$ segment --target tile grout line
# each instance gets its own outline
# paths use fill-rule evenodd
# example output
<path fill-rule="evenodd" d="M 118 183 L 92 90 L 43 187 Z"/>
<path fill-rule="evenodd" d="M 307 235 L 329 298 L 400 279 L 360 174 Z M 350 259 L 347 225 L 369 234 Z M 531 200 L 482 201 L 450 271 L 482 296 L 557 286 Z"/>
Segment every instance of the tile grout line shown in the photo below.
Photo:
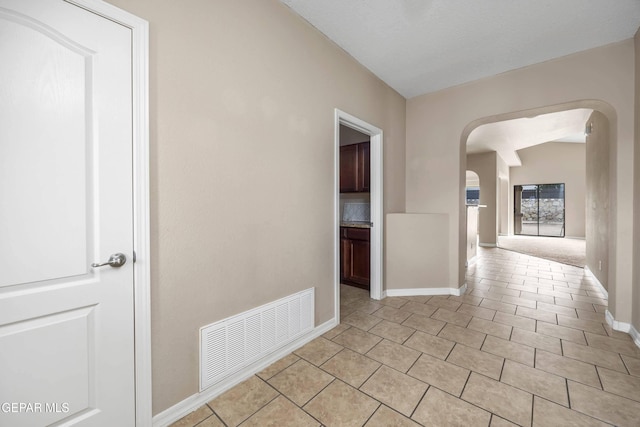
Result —
<path fill-rule="evenodd" d="M 202 425 L 204 422 L 212 417 L 214 417 L 220 421 L 225 427 L 229 427 L 228 426 L 215 412 L 215 411 L 212 410 L 212 412 L 209 416 L 193 425 L 193 427 L 196 427 Z M 207 406 L 208 406 L 208 404 L 204 404 Z M 210 406 L 209 409 L 211 409 Z"/>
<path fill-rule="evenodd" d="M 452 341 L 454 344 L 448 352 L 445 358 L 444 357 L 444 361 L 447 361 L 448 358 L 451 354 L 458 343 L 457 341 Z M 437 337 L 440 338 L 442 337 Z M 442 339 L 444 339 L 443 337 Z"/>
<path fill-rule="evenodd" d="M 375 362 L 381 364 L 364 380 L 360 386 L 356 388 L 358 391 L 362 391 L 359 389 L 372 378 L 379 369 L 383 366 L 388 366 L 384 364 L 376 361 Z M 364 355 L 362 355 L 365 357 L 368 357 Z"/>
<path fill-rule="evenodd" d="M 206 405 L 211 409 L 213 414 L 215 414 L 218 419 L 223 423 L 225 427 L 228 427 L 228 425 L 216 411 L 207 403 Z"/>
<path fill-rule="evenodd" d="M 302 411 L 310 417 L 316 421 L 321 425 L 324 425 L 320 421 L 302 407 L 298 405 L 288 397 L 286 395 L 282 394 L 281 394 L 283 397 L 296 407 Z M 307 403 L 313 399 L 312 397 Z"/>
<path fill-rule="evenodd" d="M 433 388 L 441 392 L 451 396 L 462 401 L 467 404 L 493 415 L 494 413 L 487 409 L 480 406 L 475 403 L 462 399 L 462 395 L 470 378 L 471 373 L 475 373 L 479 375 L 485 376 L 474 371 L 470 371 L 464 386 L 459 397 L 447 391 L 432 385 L 430 385 L 428 389 Z M 416 421 L 413 418 L 412 421 Z M 484 376 L 488 379 L 489 377 Z M 494 381 L 496 380 L 490 379 Z"/>
<path fill-rule="evenodd" d="M 378 403 L 378 405 L 374 411 L 369 416 L 365 421 L 363 424 L 363 426 L 367 424 L 376 413 L 377 413 L 381 406 L 383 406 L 382 402 L 376 400 Z"/>
<path fill-rule="evenodd" d="M 536 401 L 537 400 L 533 394 L 532 399 L 531 418 L 530 417 L 531 426 L 534 426 L 534 417 Z"/>
<path fill-rule="evenodd" d="M 412 418 L 415 413 L 417 409 L 425 398 L 426 395 L 428 391 L 432 386 L 428 384 L 427 383 L 427 387 L 416 405 L 413 409 L 411 413 L 407 418 L 414 420 Z"/>
<path fill-rule="evenodd" d="M 624 366 L 627 371 L 628 375 L 632 376 L 628 366 L 627 365 L 627 364 L 622 356 L 621 355 L 622 362 Z"/>
<path fill-rule="evenodd" d="M 337 380 L 340 380 L 332 375 L 333 379 L 327 385 L 323 387 L 316 393 L 303 404 L 305 405 L 299 406 L 296 403 L 296 407 L 297 406 L 301 409 L 307 413 L 309 413 L 303 407 L 307 405 L 332 384 Z M 343 381 L 340 382 L 342 382 L 348 386 L 351 387 L 350 385 Z"/>
<path fill-rule="evenodd" d="M 498 382 L 501 382 L 504 370 L 504 366 L 505 368 L 507 358 L 503 358 L 501 369 L 500 376 L 499 374 Z"/>
<path fill-rule="evenodd" d="M 266 403 L 263 405 L 258 409 L 248 416 L 241 421 L 240 424 L 244 422 L 253 416 L 273 401 L 283 394 L 273 386 L 266 381 L 259 377 L 258 375 L 254 374 L 253 376 L 257 378 L 261 381 L 265 383 L 268 387 L 272 388 L 277 394 L 276 396 L 271 399 Z"/>
<path fill-rule="evenodd" d="M 571 396 L 569 392 L 568 382 L 569 382 L 568 378 L 565 378 L 565 381 L 567 394 L 569 409 L 573 409 L 571 403 Z"/>
<path fill-rule="evenodd" d="M 462 397 L 463 392 L 466 387 L 472 373 L 481 376 L 490 380 L 491 381 L 495 381 L 501 384 L 518 389 L 519 390 L 532 395 L 532 401 L 533 399 L 533 394 L 525 390 L 519 389 L 508 384 L 498 381 L 483 374 L 473 371 L 471 371 L 463 389 L 463 391 L 458 399 L 459 399 L 466 403 L 482 410 L 491 414 L 491 415 L 495 415 L 502 418 L 500 415 L 496 414 L 488 409 L 480 406 L 477 404 L 464 399 Z M 510 422 L 512 421 L 505 417 L 503 418 Z M 451 393 L 441 390 L 442 391 L 451 395 Z"/>

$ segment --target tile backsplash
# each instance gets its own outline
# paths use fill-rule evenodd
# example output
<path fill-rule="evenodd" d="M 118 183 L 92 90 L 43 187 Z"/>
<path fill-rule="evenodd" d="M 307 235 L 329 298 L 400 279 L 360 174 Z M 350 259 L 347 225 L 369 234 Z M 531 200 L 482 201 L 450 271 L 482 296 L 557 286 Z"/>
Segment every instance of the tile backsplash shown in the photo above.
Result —
<path fill-rule="evenodd" d="M 359 203 L 345 202 L 343 209 L 342 222 L 370 222 L 370 203 Z"/>

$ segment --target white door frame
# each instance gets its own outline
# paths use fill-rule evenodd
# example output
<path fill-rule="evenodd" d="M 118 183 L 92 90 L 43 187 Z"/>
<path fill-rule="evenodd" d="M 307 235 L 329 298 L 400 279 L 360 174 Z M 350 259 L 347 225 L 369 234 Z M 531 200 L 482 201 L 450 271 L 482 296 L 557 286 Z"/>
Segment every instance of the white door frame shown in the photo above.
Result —
<path fill-rule="evenodd" d="M 339 232 L 341 219 L 340 214 L 340 136 L 339 127 L 343 125 L 370 136 L 370 207 L 372 227 L 370 236 L 370 264 L 371 268 L 370 291 L 371 298 L 378 300 L 383 299 L 383 181 L 383 131 L 376 127 L 358 118 L 335 108 L 334 181 L 335 195 L 334 206 L 335 240 L 334 245 L 335 309 L 337 322 L 340 317 L 340 253 L 339 249 L 340 239 Z"/>
<path fill-rule="evenodd" d="M 135 405 L 137 426 L 148 426 L 152 424 L 151 351 L 150 304 L 150 254 L 149 201 L 149 151 L 148 66 L 149 37 L 148 22 L 101 0 L 64 0 L 131 29 L 132 38 L 132 91 L 133 103 L 132 107 L 133 119 L 133 220 L 134 240 L 133 245 L 135 257 L 134 268 L 134 325 L 135 347 Z"/>

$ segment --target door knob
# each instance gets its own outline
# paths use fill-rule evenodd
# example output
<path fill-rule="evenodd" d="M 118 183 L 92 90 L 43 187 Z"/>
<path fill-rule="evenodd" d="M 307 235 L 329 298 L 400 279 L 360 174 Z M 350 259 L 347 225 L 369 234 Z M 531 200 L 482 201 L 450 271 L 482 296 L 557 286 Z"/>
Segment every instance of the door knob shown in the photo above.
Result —
<path fill-rule="evenodd" d="M 108 265 L 114 268 L 118 268 L 122 266 L 126 263 L 126 259 L 127 260 L 125 255 L 121 253 L 116 253 L 111 255 L 108 261 L 103 263 L 92 263 L 90 266 L 94 268 L 101 267 Z"/>

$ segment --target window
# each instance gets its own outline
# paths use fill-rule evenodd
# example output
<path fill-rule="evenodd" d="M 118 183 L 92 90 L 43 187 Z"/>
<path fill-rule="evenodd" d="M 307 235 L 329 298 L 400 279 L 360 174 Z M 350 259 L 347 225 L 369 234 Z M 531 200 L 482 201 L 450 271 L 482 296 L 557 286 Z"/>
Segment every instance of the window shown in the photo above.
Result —
<path fill-rule="evenodd" d="M 480 188 L 478 187 L 467 187 L 466 190 L 466 205 L 472 205 L 477 206 L 479 203 L 479 196 Z"/>

